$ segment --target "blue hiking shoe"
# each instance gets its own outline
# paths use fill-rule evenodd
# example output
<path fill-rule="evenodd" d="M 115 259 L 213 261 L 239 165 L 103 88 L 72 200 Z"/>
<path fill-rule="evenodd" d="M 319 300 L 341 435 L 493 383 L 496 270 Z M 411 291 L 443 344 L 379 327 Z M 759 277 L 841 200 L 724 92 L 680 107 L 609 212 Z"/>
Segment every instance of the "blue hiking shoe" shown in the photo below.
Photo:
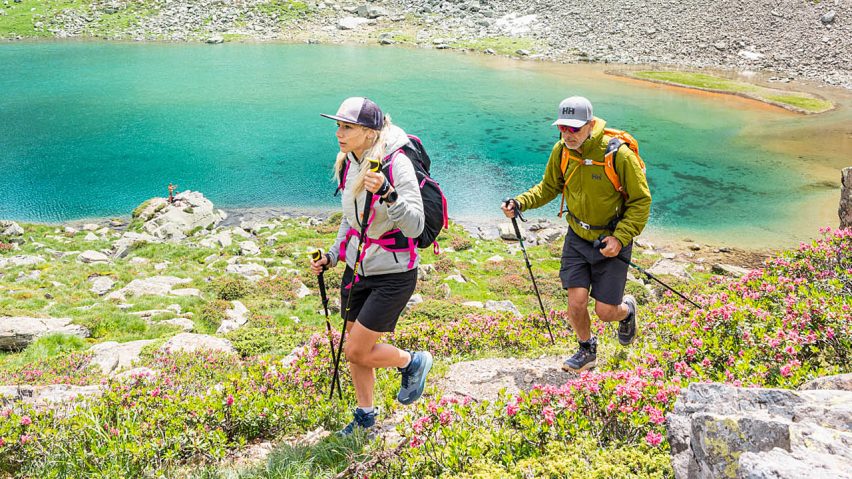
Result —
<path fill-rule="evenodd" d="M 428 351 L 411 352 L 412 357 L 409 365 L 405 368 L 400 368 L 401 378 L 401 387 L 396 399 L 401 403 L 407 405 L 417 401 L 421 396 L 425 388 L 426 377 L 431 369 L 434 360 Z"/>
<path fill-rule="evenodd" d="M 377 409 L 375 409 L 369 413 L 365 412 L 359 408 L 356 408 L 353 413 L 354 419 L 341 430 L 337 432 L 337 436 L 349 436 L 359 429 L 363 431 L 368 431 L 375 425 L 377 413 Z"/>

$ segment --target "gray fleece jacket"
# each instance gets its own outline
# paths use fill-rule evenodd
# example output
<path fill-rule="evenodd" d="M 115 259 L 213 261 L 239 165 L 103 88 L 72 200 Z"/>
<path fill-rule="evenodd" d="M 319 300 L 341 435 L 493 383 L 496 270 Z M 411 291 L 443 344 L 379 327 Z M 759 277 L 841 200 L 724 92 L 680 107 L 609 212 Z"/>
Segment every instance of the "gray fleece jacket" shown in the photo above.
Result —
<path fill-rule="evenodd" d="M 375 202 L 375 217 L 367 231 L 367 237 L 377 239 L 386 232 L 396 228 L 400 229 L 405 236 L 415 238 L 420 235 L 424 227 L 425 219 L 421 195 L 414 168 L 409 158 L 401 152 L 393 159 L 392 169 L 393 185 L 398 194 L 398 199 L 391 207 L 382 202 Z M 349 164 L 342 196 L 343 217 L 334 245 L 328 250 L 332 258 L 333 266 L 337 264 L 341 245 L 351 227 L 360 232 L 367 191 L 363 189 L 357 196 L 353 195 L 355 178 L 360 170 L 360 162 L 350 153 L 348 158 Z M 361 276 L 368 276 L 404 272 L 417 267 L 419 260 L 419 253 L 413 267 L 409 268 L 409 252 L 395 253 L 389 252 L 377 245 L 372 245 L 366 249 L 366 254 L 358 272 Z M 399 127 L 391 126 L 385 157 L 396 151 L 409 141 L 405 132 Z M 351 237 L 346 247 L 346 264 L 353 269 L 357 258 L 358 235 Z"/>

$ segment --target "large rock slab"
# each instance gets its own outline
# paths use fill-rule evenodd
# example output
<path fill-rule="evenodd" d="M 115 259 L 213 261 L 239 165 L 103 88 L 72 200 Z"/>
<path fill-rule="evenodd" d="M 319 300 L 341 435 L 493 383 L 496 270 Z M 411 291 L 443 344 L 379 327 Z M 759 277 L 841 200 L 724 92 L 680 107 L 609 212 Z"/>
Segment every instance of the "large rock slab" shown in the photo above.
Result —
<path fill-rule="evenodd" d="M 234 354 L 236 350 L 228 340 L 207 335 L 188 333 L 181 333 L 170 338 L 160 349 L 168 352 L 192 352 L 200 350 L 207 350 L 220 351 Z"/>
<path fill-rule="evenodd" d="M 113 341 L 109 341 L 93 345 L 89 350 L 93 355 L 90 364 L 99 367 L 103 374 L 113 374 L 130 367 L 134 361 L 138 360 L 141 350 L 146 346 L 154 342 L 153 340 L 140 340 L 124 343 L 120 343 Z"/>
<path fill-rule="evenodd" d="M 145 219 L 143 226 L 144 231 L 158 238 L 169 241 L 179 241 L 183 239 L 191 232 L 199 228 L 215 227 L 227 216 L 220 210 L 215 209 L 214 205 L 199 192 L 185 191 L 175 195 L 173 203 L 169 204 L 167 198 L 153 198 L 139 216 Z"/>
<path fill-rule="evenodd" d="M 0 317 L 0 350 L 14 351 L 22 349 L 41 336 L 52 334 L 62 334 L 73 335 L 85 338 L 90 337 L 90 332 L 85 327 L 71 324 L 72 318 L 43 318 L 21 317 Z"/>
<path fill-rule="evenodd" d="M 44 258 L 39 256 L 25 255 L 16 255 L 8 258 L 0 257 L 0 269 L 22 266 L 29 266 L 39 264 L 45 262 Z"/>
<path fill-rule="evenodd" d="M 24 403 L 38 407 L 49 406 L 53 404 L 63 404 L 80 397 L 99 396 L 102 391 L 100 386 L 96 385 L 82 386 L 78 386 L 63 384 L 56 384 L 54 385 L 43 385 L 39 386 L 27 385 L 22 385 L 0 386 L 0 404 L 20 401 Z"/>
<path fill-rule="evenodd" d="M 24 235 L 24 229 L 17 224 L 13 221 L 4 220 L 0 220 L 0 237 L 16 237 Z"/>
<path fill-rule="evenodd" d="M 132 281 L 127 285 L 119 290 L 112 293 L 106 298 L 113 299 L 125 300 L 128 294 L 137 296 L 146 295 L 151 295 L 164 296 L 170 294 L 174 286 L 191 282 L 193 280 L 186 278 L 179 278 L 171 276 L 156 276 L 144 279 L 136 279 Z"/>
<path fill-rule="evenodd" d="M 846 374 L 820 377 L 807 382 L 803 384 L 799 387 L 799 390 L 837 390 L 852 391 L 852 373 L 848 373 Z"/>
<path fill-rule="evenodd" d="M 446 376 L 439 381 L 439 388 L 443 393 L 456 396 L 466 396 L 478 400 L 496 400 L 501 389 L 505 389 L 511 394 L 530 389 L 536 384 L 561 385 L 569 378 L 568 374 L 561 370 L 562 357 L 545 357 L 537 359 L 495 358 L 461 362 L 451 365 Z"/>
<path fill-rule="evenodd" d="M 715 383 L 692 383 L 679 397 L 667 420 L 668 433 L 676 479 L 707 479 L 723 477 L 774 479 L 790 479 L 811 476 L 818 477 L 849 478 L 852 470 L 852 392 L 832 390 L 799 391 L 776 389 L 741 388 Z"/>

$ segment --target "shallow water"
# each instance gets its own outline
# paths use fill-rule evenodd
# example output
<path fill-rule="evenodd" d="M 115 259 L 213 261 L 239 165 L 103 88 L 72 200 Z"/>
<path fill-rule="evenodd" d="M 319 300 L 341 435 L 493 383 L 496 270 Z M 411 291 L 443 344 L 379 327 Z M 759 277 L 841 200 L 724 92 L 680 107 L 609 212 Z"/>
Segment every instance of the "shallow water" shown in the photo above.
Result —
<path fill-rule="evenodd" d="M 824 115 L 804 117 L 735 97 L 700 94 L 603 75 L 600 67 L 552 65 L 425 50 L 339 46 L 260 44 L 201 45 L 86 43 L 14 43 L 0 46 L 0 218 L 33 221 L 56 221 L 127 214 L 146 198 L 165 195 L 168 183 L 201 192 L 222 208 L 258 207 L 333 208 L 338 204 L 330 171 L 335 154 L 334 123 L 319 116 L 320 112 L 334 112 L 343 97 L 366 94 L 377 101 L 404 130 L 422 137 L 433 158 L 433 172 L 449 197 L 451 218 L 497 217 L 499 201 L 540 181 L 549 150 L 557 137 L 551 122 L 558 102 L 565 96 L 581 94 L 593 100 L 596 115 L 638 137 L 654 198 L 650 230 L 746 244 L 787 244 L 816 235 L 819 225 L 835 225 L 840 171 L 852 149 L 847 98 L 840 94 L 841 109 Z M 533 215 L 556 217 L 558 199 Z"/>

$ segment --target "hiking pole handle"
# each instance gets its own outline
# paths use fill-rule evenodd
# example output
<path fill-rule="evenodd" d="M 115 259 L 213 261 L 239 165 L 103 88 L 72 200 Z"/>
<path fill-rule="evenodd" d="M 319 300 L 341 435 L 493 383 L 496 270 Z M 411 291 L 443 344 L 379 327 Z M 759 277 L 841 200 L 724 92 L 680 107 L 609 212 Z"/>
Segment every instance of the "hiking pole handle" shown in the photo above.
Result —
<path fill-rule="evenodd" d="M 328 299 L 324 279 L 324 271 L 328 269 L 328 264 L 324 264 L 322 267 L 322 272 L 319 273 L 318 278 L 318 284 L 320 292 L 323 305 L 325 309 L 326 317 L 328 317 L 328 311 L 327 309 Z M 312 252 L 312 258 L 315 263 L 321 260 L 323 256 L 321 248 Z"/>
<path fill-rule="evenodd" d="M 519 218 L 521 221 L 526 222 L 526 220 L 521 212 L 520 206 L 517 200 L 510 197 L 503 200 L 503 204 L 508 206 L 511 201 L 512 206 L 513 204 L 512 208 L 515 217 Z"/>

